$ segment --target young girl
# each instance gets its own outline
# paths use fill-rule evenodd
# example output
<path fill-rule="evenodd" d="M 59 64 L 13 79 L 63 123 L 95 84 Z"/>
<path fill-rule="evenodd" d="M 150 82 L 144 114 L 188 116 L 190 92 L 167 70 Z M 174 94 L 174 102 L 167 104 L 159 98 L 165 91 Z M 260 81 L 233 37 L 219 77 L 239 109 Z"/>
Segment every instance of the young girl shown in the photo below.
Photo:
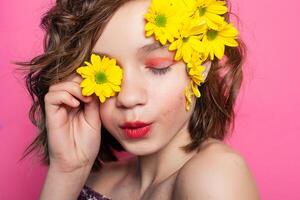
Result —
<path fill-rule="evenodd" d="M 227 2 L 211 0 L 167 0 L 163 1 L 137 0 L 57 0 L 56 5 L 42 18 L 42 26 L 46 32 L 44 53 L 21 65 L 30 66 L 30 71 L 27 76 L 27 86 L 34 102 L 30 111 L 31 120 L 38 128 L 40 133 L 27 149 L 24 157 L 34 150 L 42 148 L 42 161 L 50 167 L 39 199 L 71 199 L 158 200 L 201 200 L 255 200 L 259 197 L 254 181 L 244 159 L 238 153 L 222 142 L 229 131 L 234 118 L 233 107 L 242 78 L 242 66 L 244 54 L 244 46 L 229 22 L 227 6 Z M 126 152 L 132 156 L 118 157 L 120 152 Z M 175 29 L 179 23 L 182 29 Z"/>

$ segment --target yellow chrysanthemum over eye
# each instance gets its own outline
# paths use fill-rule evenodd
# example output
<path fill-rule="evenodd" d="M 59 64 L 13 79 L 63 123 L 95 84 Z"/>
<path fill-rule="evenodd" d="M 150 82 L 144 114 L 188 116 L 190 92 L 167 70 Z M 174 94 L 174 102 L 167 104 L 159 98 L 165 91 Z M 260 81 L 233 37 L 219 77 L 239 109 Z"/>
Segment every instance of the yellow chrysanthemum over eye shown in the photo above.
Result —
<path fill-rule="evenodd" d="M 202 41 L 204 46 L 207 50 L 211 60 L 213 60 L 215 55 L 219 60 L 223 57 L 225 49 L 225 45 L 229 46 L 234 47 L 238 46 L 238 42 L 236 41 L 238 34 L 239 34 L 237 29 L 231 24 L 224 22 L 220 27 L 218 30 L 209 29 L 205 35 L 203 37 Z"/>
<path fill-rule="evenodd" d="M 183 10 L 178 8 L 178 1 L 174 0 L 152 0 L 151 6 L 150 7 L 148 11 L 144 16 L 147 21 L 146 25 L 145 26 L 146 36 L 148 37 L 154 34 L 156 40 L 159 40 L 162 45 L 165 45 L 167 41 L 172 42 L 174 41 L 174 37 L 178 37 L 179 33 L 178 32 L 178 28 L 180 25 L 182 18 L 183 14 Z"/>
<path fill-rule="evenodd" d="M 91 54 L 91 63 L 86 61 L 85 62 L 86 66 L 82 66 L 77 69 L 76 72 L 81 75 L 84 80 L 81 82 L 80 86 L 82 89 L 82 96 L 89 96 L 95 93 L 99 98 L 101 103 L 105 102 L 106 98 L 113 96 L 122 89 L 120 87 L 122 79 L 123 73 L 122 75 L 122 70 L 116 63 L 115 59 L 111 59 L 105 56 L 101 60 L 101 57 L 95 54 Z"/>
<path fill-rule="evenodd" d="M 201 53 L 205 52 L 204 46 L 203 46 L 201 41 L 202 37 L 202 34 L 206 32 L 206 24 L 204 23 L 200 23 L 200 25 L 197 21 L 188 19 L 183 22 L 181 29 L 179 29 L 180 37 L 170 44 L 169 49 L 170 50 L 177 50 L 175 56 L 174 60 L 179 61 L 182 57 L 184 61 L 184 62 L 188 63 L 190 60 L 192 56 L 193 52 L 197 52 Z"/>
<path fill-rule="evenodd" d="M 227 13 L 228 9 L 226 6 L 226 2 L 225 1 L 213 0 L 185 0 L 186 3 L 188 8 L 193 11 L 192 18 L 196 19 L 200 21 L 204 21 L 210 29 L 217 29 L 220 24 L 224 21 L 224 17 L 219 15 L 222 15 L 226 13 Z"/>

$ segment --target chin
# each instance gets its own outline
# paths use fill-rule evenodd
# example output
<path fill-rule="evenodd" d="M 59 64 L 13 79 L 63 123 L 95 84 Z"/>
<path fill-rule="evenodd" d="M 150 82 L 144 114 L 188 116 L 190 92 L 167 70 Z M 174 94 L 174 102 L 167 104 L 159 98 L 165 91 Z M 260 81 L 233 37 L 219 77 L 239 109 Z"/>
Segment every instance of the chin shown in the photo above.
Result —
<path fill-rule="evenodd" d="M 142 142 L 138 144 L 136 143 L 128 143 L 124 144 L 124 142 L 122 145 L 127 152 L 135 156 L 143 156 L 152 154 L 158 151 L 160 149 L 155 146 L 150 144 L 148 140 L 148 143 L 142 143 Z"/>

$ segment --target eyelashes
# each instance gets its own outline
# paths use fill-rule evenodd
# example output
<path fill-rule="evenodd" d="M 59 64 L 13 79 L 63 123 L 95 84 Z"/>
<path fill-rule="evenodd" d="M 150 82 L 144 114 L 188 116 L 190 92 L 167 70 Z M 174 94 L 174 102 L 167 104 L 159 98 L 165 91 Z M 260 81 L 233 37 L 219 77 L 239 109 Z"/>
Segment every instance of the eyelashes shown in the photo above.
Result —
<path fill-rule="evenodd" d="M 157 75 L 163 75 L 167 73 L 167 72 L 171 70 L 171 66 L 176 63 L 174 61 L 167 58 L 159 58 L 155 59 L 151 59 L 147 61 L 146 60 L 145 67 L 149 69 L 152 74 Z"/>
<path fill-rule="evenodd" d="M 163 68 L 157 69 L 159 68 L 150 68 L 150 70 L 153 74 L 158 75 L 162 75 L 166 74 L 170 69 L 171 71 L 171 66 L 170 68 L 171 64 L 170 66 Z"/>
<path fill-rule="evenodd" d="M 156 58 L 152 59 L 146 61 L 146 67 L 148 67 L 153 74 L 158 75 L 162 75 L 166 74 L 170 69 L 171 71 L 171 67 L 174 63 L 173 60 L 168 59 L 170 58 L 161 57 L 160 58 Z"/>

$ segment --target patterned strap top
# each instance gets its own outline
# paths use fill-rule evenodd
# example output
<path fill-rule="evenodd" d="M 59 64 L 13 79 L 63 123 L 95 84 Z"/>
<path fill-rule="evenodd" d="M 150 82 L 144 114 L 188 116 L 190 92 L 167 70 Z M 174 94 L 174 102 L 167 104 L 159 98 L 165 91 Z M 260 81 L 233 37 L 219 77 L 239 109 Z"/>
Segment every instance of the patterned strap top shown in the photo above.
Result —
<path fill-rule="evenodd" d="M 91 188 L 86 185 L 84 185 L 83 188 L 80 193 L 77 200 L 113 200 L 95 191 Z"/>

